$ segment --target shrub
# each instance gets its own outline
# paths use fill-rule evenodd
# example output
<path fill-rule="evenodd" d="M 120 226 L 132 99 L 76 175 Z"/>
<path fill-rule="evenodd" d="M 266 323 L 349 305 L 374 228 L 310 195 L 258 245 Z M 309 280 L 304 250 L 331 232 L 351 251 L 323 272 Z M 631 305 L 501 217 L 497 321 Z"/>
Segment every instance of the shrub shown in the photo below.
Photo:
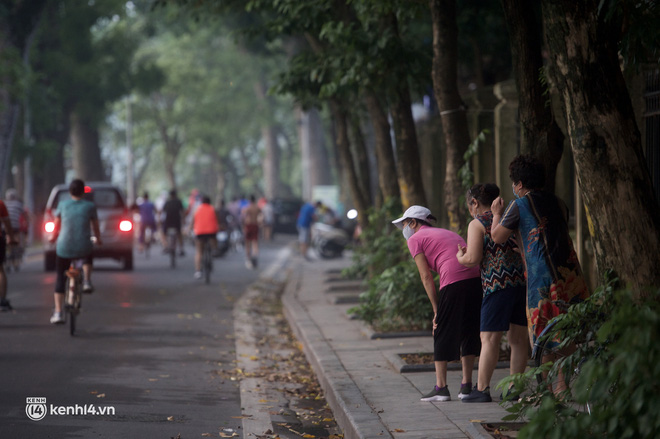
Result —
<path fill-rule="evenodd" d="M 577 350 L 563 361 L 544 365 L 539 370 L 535 369 L 503 380 L 497 387 L 505 388 L 513 380 L 517 390 L 527 389 L 531 394 L 507 410 L 513 414 L 505 419 L 526 418 L 530 421 L 520 432 L 519 438 L 553 438 L 562 439 L 595 437 L 648 439 L 657 437 L 660 427 L 660 347 L 657 337 L 660 332 L 660 289 L 642 297 L 625 290 L 615 290 L 611 284 L 597 290 L 592 297 L 583 303 L 571 307 L 567 313 L 559 317 L 558 327 L 562 335 L 562 345 L 577 344 Z M 535 374 L 543 370 L 549 371 L 547 381 L 555 379 L 560 368 L 564 374 L 567 382 L 572 382 L 570 390 L 561 395 L 553 395 L 546 385 L 536 385 Z M 589 403 L 590 413 L 576 409 Z"/>

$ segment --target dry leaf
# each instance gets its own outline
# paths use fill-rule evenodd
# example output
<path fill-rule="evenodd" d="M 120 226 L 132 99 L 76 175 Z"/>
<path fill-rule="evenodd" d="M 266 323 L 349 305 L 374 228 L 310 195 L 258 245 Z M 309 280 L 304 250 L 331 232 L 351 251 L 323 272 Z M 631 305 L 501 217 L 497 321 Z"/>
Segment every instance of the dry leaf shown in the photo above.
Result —
<path fill-rule="evenodd" d="M 240 436 L 235 432 L 231 433 L 233 434 L 228 434 L 220 432 L 220 434 L 219 432 L 220 437 L 225 438 L 229 438 L 236 437 Z"/>
<path fill-rule="evenodd" d="M 302 435 L 303 438 L 308 439 L 313 439 L 316 437 L 313 435 L 309 434 L 306 434 Z"/>
<path fill-rule="evenodd" d="M 170 421 L 174 421 L 174 416 L 171 416 L 167 417 L 167 420 Z"/>
<path fill-rule="evenodd" d="M 103 393 L 95 395 L 98 397 L 96 398 L 105 398 L 106 394 L 105 396 L 105 393 Z"/>
<path fill-rule="evenodd" d="M 403 433 L 406 431 L 402 429 L 397 429 L 399 428 L 395 429 L 392 431 L 399 433 Z"/>

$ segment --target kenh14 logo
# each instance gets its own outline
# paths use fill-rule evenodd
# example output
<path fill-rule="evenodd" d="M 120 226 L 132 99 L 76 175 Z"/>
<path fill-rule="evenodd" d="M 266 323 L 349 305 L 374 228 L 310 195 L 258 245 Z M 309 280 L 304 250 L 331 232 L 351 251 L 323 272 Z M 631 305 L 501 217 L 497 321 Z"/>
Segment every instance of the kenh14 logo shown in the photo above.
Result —
<path fill-rule="evenodd" d="M 46 416 L 47 412 L 46 397 L 26 397 L 26 413 L 29 418 L 34 421 L 40 421 Z"/>

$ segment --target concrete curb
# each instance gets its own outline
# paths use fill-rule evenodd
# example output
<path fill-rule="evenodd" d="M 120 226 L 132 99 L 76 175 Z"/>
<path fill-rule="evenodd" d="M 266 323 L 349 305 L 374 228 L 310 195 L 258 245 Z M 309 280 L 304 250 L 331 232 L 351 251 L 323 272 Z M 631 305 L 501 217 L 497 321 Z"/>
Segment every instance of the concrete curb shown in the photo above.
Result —
<path fill-rule="evenodd" d="M 251 356 L 258 355 L 257 341 L 253 332 L 252 319 L 248 312 L 250 299 L 259 294 L 255 289 L 259 282 L 274 280 L 281 282 L 286 280 L 282 275 L 290 254 L 290 249 L 286 248 L 280 251 L 276 259 L 267 269 L 263 271 L 258 280 L 254 284 L 247 288 L 236 303 L 233 312 L 237 367 L 247 372 L 254 372 L 260 367 L 258 363 L 250 360 Z M 240 394 L 242 411 L 250 416 L 242 419 L 243 436 L 247 438 L 251 436 L 258 437 L 273 431 L 272 419 L 267 401 L 266 389 L 260 385 L 261 378 L 245 378 L 240 381 Z"/>
<path fill-rule="evenodd" d="M 336 354 L 306 310 L 297 299 L 297 293 L 300 287 L 301 272 L 299 267 L 298 270 L 292 270 L 282 299 L 284 307 L 284 313 L 294 333 L 301 343 L 308 360 L 314 369 L 338 424 L 342 428 L 345 439 L 388 438 L 393 437 L 377 415 L 370 407 L 356 384 L 349 375 Z"/>

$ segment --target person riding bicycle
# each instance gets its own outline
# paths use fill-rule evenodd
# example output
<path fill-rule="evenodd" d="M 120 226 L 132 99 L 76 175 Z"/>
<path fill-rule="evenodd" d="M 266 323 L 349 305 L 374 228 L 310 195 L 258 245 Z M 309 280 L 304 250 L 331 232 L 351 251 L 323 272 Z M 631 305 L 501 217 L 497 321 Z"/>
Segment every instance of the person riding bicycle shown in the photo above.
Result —
<path fill-rule="evenodd" d="M 195 211 L 193 219 L 193 230 L 196 238 L 195 242 L 196 246 L 195 261 L 195 272 L 194 276 L 197 280 L 202 278 L 201 266 L 202 262 L 202 253 L 206 242 L 209 241 L 212 247 L 212 251 L 215 251 L 216 245 L 216 235 L 219 230 L 218 222 L 215 210 L 210 203 L 211 201 L 208 196 L 202 196 L 202 202 Z"/>
<path fill-rule="evenodd" d="M 85 188 L 84 182 L 80 179 L 74 179 L 69 186 L 69 191 L 71 199 L 60 202 L 55 214 L 55 229 L 49 241 L 53 242 L 57 241 L 56 250 L 56 271 L 57 277 L 54 294 L 54 312 L 50 320 L 51 324 L 61 324 L 65 322 L 63 310 L 64 304 L 66 273 L 74 259 L 83 259 L 83 292 L 90 293 L 94 290 L 91 281 L 93 244 L 91 238 L 91 232 L 95 235 L 97 245 L 102 245 L 101 236 L 96 206 L 93 202 L 83 199 Z"/>
<path fill-rule="evenodd" d="M 164 215 L 162 231 L 163 247 L 166 251 L 176 251 L 176 249 L 168 249 L 167 234 L 168 229 L 175 229 L 180 250 L 179 256 L 184 256 L 182 229 L 182 221 L 184 214 L 184 208 L 180 199 L 178 198 L 176 190 L 171 190 L 168 199 L 164 205 L 162 211 Z"/>
<path fill-rule="evenodd" d="M 156 209 L 154 203 L 150 201 L 148 192 L 144 192 L 142 203 L 138 205 L 138 210 L 140 217 L 140 232 L 139 236 L 140 252 L 144 251 L 145 245 L 145 237 L 147 229 L 151 230 L 152 239 L 155 234 L 157 229 L 156 224 Z"/>

